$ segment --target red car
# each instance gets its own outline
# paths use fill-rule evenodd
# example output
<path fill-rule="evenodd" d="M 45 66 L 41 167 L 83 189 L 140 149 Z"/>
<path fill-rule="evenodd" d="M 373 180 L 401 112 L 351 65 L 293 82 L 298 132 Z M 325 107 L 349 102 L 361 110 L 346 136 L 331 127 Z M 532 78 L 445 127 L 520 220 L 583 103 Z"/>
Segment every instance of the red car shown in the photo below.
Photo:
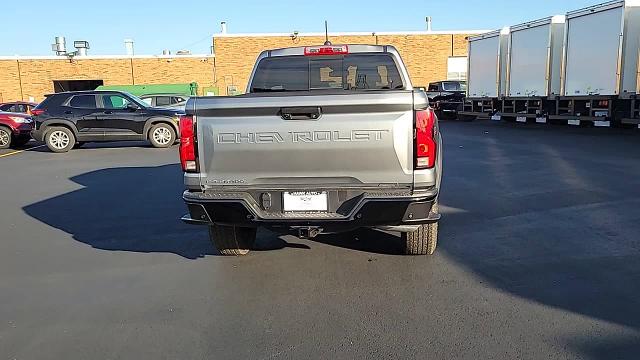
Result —
<path fill-rule="evenodd" d="M 37 106 L 37 103 L 21 101 L 17 101 L 13 102 L 0 103 L 0 112 L 4 112 L 23 113 L 31 115 L 31 110 Z"/>
<path fill-rule="evenodd" d="M 5 149 L 11 146 L 21 146 L 27 143 L 31 138 L 30 134 L 33 128 L 34 122 L 30 115 L 18 113 L 0 112 L 0 149 Z"/>

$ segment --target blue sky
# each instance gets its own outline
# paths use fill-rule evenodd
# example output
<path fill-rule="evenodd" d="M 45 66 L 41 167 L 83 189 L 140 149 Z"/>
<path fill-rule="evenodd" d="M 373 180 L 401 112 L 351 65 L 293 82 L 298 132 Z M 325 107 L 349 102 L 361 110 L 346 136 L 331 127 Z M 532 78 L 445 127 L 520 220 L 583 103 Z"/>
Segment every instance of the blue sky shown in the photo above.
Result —
<path fill-rule="evenodd" d="M 159 0 L 136 1 L 108 0 L 97 1 L 55 0 L 34 0 L 27 2 L 8 0 L 0 7 L 2 19 L 0 26 L 0 55 L 51 55 L 50 45 L 57 34 L 65 36 L 69 45 L 74 40 L 86 40 L 90 42 L 90 54 L 121 54 L 125 52 L 123 39 L 134 38 L 136 54 L 159 54 L 164 49 L 188 49 L 195 53 L 209 53 L 212 35 L 220 30 L 219 21 L 227 21 L 229 32 L 240 33 L 255 32 L 322 32 L 324 18 L 329 21 L 330 31 L 400 31 L 425 29 L 425 15 L 433 16 L 433 30 L 495 29 L 505 26 L 557 14 L 602 2 L 597 0 L 545 0 L 531 1 L 509 0 L 471 0 L 463 1 L 441 0 L 403 0 L 399 1 L 323 0 L 308 1 L 278 0 L 173 1 Z"/>

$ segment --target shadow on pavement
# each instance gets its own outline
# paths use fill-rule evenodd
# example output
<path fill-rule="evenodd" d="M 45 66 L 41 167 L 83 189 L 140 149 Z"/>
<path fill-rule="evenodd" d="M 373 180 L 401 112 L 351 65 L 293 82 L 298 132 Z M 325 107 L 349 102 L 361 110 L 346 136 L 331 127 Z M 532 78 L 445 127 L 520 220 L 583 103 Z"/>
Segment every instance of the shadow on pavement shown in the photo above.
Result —
<path fill-rule="evenodd" d="M 403 254 L 399 237 L 385 232 L 372 229 L 359 229 L 355 231 L 336 234 L 321 235 L 312 239 L 315 242 L 363 252 L 380 254 L 385 255 L 401 255 Z"/>
<path fill-rule="evenodd" d="M 443 132 L 446 140 L 445 159 L 446 168 L 441 202 L 445 208 L 440 227 L 439 251 L 461 264 L 505 292 L 549 306 L 640 330 L 640 158 L 640 144 L 637 137 L 592 131 L 577 134 L 575 129 L 524 128 L 517 126 L 457 123 L 448 125 Z M 584 343 L 572 340 L 567 343 L 588 358 L 602 359 L 617 358 L 606 354 L 640 354 L 640 342 L 636 336 L 636 343 L 621 339 L 610 338 Z M 456 127 L 455 133 L 445 131 Z"/>
<path fill-rule="evenodd" d="M 73 177 L 71 180 L 83 186 L 83 188 L 26 206 L 23 210 L 29 215 L 49 225 L 72 235 L 75 240 L 103 250 L 138 252 L 144 253 L 159 252 L 173 253 L 190 259 L 194 259 L 208 255 L 219 255 L 208 239 L 206 227 L 200 227 L 183 224 L 179 219 L 186 211 L 181 195 L 183 190 L 182 173 L 179 165 L 166 165 L 155 167 L 128 167 L 99 170 Z M 256 250 L 273 250 L 288 247 L 304 248 L 304 245 L 291 244 L 267 232 L 260 232 Z"/>

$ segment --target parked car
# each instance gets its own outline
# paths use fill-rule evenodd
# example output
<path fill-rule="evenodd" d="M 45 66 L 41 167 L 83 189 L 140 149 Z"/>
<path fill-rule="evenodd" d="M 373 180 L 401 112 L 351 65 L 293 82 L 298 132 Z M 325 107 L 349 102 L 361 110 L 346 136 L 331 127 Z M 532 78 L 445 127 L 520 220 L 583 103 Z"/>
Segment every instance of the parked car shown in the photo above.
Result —
<path fill-rule="evenodd" d="M 200 97 L 188 100 L 186 114 L 181 117 L 180 155 L 186 189 L 183 196 L 189 211 L 182 221 L 208 226 L 210 239 L 222 255 L 245 255 L 255 240 L 257 227 L 266 227 L 277 232 L 292 233 L 304 238 L 367 227 L 400 232 L 405 254 L 432 254 L 436 249 L 439 217 L 438 200 L 442 170 L 442 149 L 437 117 L 429 106 L 425 92 L 414 89 L 398 52 L 393 46 L 363 45 L 331 45 L 291 48 L 265 51 L 259 55 L 245 95 L 222 97 Z"/>
<path fill-rule="evenodd" d="M 466 82 L 457 80 L 448 80 L 444 81 L 439 81 L 430 83 L 427 90 L 427 95 L 431 104 L 432 104 L 437 115 L 442 118 L 457 118 L 457 113 L 463 110 L 464 101 L 466 93 Z"/>
<path fill-rule="evenodd" d="M 76 92 L 65 92 L 46 95 L 46 99 L 32 111 L 35 122 L 35 127 L 32 133 L 33 138 L 39 141 L 44 141 L 52 152 L 67 152 L 75 146 L 88 142 L 138 140 L 149 140 L 154 147 L 168 147 L 175 143 L 178 135 L 178 123 L 177 110 L 153 108 L 134 96 L 127 93 L 116 91 L 80 91 Z"/>
<path fill-rule="evenodd" d="M 16 101 L 17 102 L 12 102 L 0 103 L 0 111 L 4 112 L 23 113 L 31 115 L 31 110 L 37 106 L 37 103 L 30 102 Z"/>
<path fill-rule="evenodd" d="M 17 147 L 25 145 L 31 138 L 30 134 L 33 128 L 33 121 L 30 115 L 20 113 L 0 112 L 0 149 L 5 149 L 11 147 Z"/>
<path fill-rule="evenodd" d="M 152 94 L 140 96 L 140 99 L 150 106 L 153 107 L 170 108 L 174 108 L 184 110 L 187 101 L 189 97 L 179 94 Z"/>

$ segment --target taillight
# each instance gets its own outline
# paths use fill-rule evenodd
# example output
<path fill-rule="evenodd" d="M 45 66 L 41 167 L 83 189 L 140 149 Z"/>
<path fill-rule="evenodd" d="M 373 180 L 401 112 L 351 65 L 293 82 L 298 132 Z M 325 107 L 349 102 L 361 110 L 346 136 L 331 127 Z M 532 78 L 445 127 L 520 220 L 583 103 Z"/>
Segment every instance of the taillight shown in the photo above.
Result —
<path fill-rule="evenodd" d="M 415 141 L 415 168 L 418 169 L 433 168 L 435 165 L 437 150 L 435 122 L 436 118 L 434 111 L 430 108 L 423 110 L 415 111 L 415 130 L 416 134 Z"/>
<path fill-rule="evenodd" d="M 186 172 L 197 172 L 198 170 L 196 154 L 195 133 L 195 122 L 192 115 L 182 115 L 179 120 L 180 134 L 180 145 L 179 150 L 182 169 Z"/>
<path fill-rule="evenodd" d="M 331 55 L 341 55 L 348 54 L 348 45 L 336 45 L 338 46 L 330 45 L 326 46 L 305 47 L 304 51 L 304 55 L 307 56 Z"/>
<path fill-rule="evenodd" d="M 36 116 L 42 115 L 45 112 L 44 109 L 33 109 L 30 111 L 31 115 Z"/>

